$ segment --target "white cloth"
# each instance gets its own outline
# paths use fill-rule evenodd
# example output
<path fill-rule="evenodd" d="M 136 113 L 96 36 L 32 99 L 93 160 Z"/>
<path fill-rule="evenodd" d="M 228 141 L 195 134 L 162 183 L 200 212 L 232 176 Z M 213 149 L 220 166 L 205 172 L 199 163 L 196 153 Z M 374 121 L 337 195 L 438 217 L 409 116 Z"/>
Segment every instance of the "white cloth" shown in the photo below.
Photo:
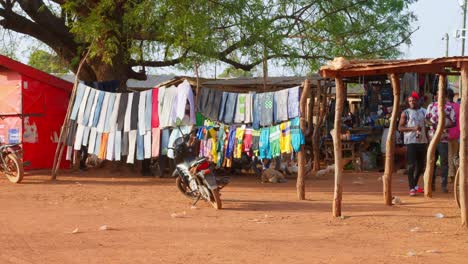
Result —
<path fill-rule="evenodd" d="M 109 102 L 110 94 L 111 93 L 105 92 L 105 94 L 102 105 L 98 124 L 97 125 L 97 131 L 101 133 L 104 132 L 104 128 L 107 114 L 107 110 Z"/>
<path fill-rule="evenodd" d="M 173 109 L 178 90 L 176 86 L 172 86 L 170 87 L 165 89 L 163 103 L 161 110 L 160 119 L 160 127 L 163 128 L 171 126 L 175 125 L 174 124 L 173 113 Z M 158 100 L 160 100 L 159 97 Z"/>
<path fill-rule="evenodd" d="M 107 146 L 106 153 L 106 159 L 111 161 L 114 159 L 114 155 L 115 137 L 115 132 L 110 132 L 108 136 Z"/>
<path fill-rule="evenodd" d="M 174 151 L 172 148 L 174 148 L 174 143 L 176 139 L 183 136 L 182 134 L 187 135 L 191 130 L 191 126 L 180 126 L 180 129 L 176 128 L 177 129 L 173 129 L 172 133 L 170 135 L 168 142 L 168 148 L 167 155 L 168 157 L 173 159 L 175 158 Z"/>
<path fill-rule="evenodd" d="M 84 112 L 85 112 L 86 104 L 88 100 L 88 97 L 90 93 L 91 89 L 90 87 L 86 86 L 84 92 L 84 93 L 79 109 L 78 113 L 77 122 L 79 124 L 83 124 Z"/>
<path fill-rule="evenodd" d="M 125 132 L 129 132 L 130 131 L 131 117 L 131 112 L 133 97 L 133 93 L 129 93 L 128 96 L 127 106 L 126 108 L 125 115 L 124 126 L 124 130 Z"/>
<path fill-rule="evenodd" d="M 128 132 L 129 136 L 129 152 L 127 156 L 127 163 L 131 163 L 132 164 L 134 163 L 136 146 L 136 142 L 137 130 L 132 130 Z"/>
<path fill-rule="evenodd" d="M 187 101 L 188 100 L 189 101 L 190 113 L 190 122 L 191 124 L 195 124 L 195 112 L 194 108 L 195 108 L 193 92 L 190 83 L 186 80 L 185 80 L 177 87 L 177 91 L 176 102 L 174 108 L 174 121 L 178 122 L 180 123 L 183 118 L 184 118 Z"/>
<path fill-rule="evenodd" d="M 164 102 L 166 87 L 163 86 L 158 89 L 158 116 L 161 117 Z"/>
<path fill-rule="evenodd" d="M 117 121 L 118 113 L 120 102 L 121 94 L 119 93 L 117 93 L 115 97 L 114 105 L 112 113 L 110 117 L 109 124 L 109 131 L 111 132 L 115 132 L 117 125 Z"/>
<path fill-rule="evenodd" d="M 71 160 L 72 156 L 73 149 L 72 146 L 67 146 L 66 156 L 66 160 Z"/>
<path fill-rule="evenodd" d="M 121 152 L 122 136 L 122 132 L 117 130 L 116 132 L 115 130 L 115 139 L 114 154 L 116 162 L 121 160 Z"/>
<path fill-rule="evenodd" d="M 285 121 L 288 120 L 288 89 L 286 89 L 275 92 L 274 97 L 275 107 L 276 111 L 275 122 Z"/>
<path fill-rule="evenodd" d="M 88 153 L 90 154 L 94 154 L 95 145 L 96 141 L 97 133 L 97 129 L 95 127 L 91 127 L 90 132 L 89 140 Z"/>
<path fill-rule="evenodd" d="M 74 148 L 76 150 L 80 150 L 83 141 L 84 131 L 85 127 L 83 125 L 79 124 L 78 125 L 75 137 Z"/>
<path fill-rule="evenodd" d="M 146 159 L 150 159 L 151 157 L 151 152 L 152 148 L 151 141 L 151 131 L 147 131 L 145 135 L 144 136 L 144 158 Z"/>
<path fill-rule="evenodd" d="M 95 113 L 97 105 L 98 97 L 99 99 L 99 94 L 103 92 L 102 91 L 96 90 L 96 91 L 93 102 L 91 109 L 89 118 L 88 122 L 88 126 L 91 127 L 93 126 L 94 113 Z"/>
<path fill-rule="evenodd" d="M 90 129 L 92 128 L 85 126 L 83 135 L 83 139 L 82 144 L 83 146 L 87 146 L 89 141 Z"/>
<path fill-rule="evenodd" d="M 248 94 L 246 94 L 245 101 L 245 123 L 252 123 L 253 116 L 252 113 L 252 102 L 253 104 L 252 98 L 252 94 L 250 93 Z"/>
<path fill-rule="evenodd" d="M 139 135 L 145 135 L 146 128 L 145 123 L 145 115 L 146 99 L 147 91 L 144 91 L 140 93 L 140 98 L 138 108 L 138 131 Z"/>

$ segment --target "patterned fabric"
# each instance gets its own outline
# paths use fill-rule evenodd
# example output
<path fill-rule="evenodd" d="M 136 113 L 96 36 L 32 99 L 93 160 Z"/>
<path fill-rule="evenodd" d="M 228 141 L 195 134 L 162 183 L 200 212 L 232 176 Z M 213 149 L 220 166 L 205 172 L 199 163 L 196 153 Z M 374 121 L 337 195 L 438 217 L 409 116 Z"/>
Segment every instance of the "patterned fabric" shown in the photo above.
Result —
<path fill-rule="evenodd" d="M 273 122 L 273 110 L 274 94 L 270 92 L 266 92 L 268 93 L 258 94 L 260 97 L 259 104 L 260 102 L 260 125 L 263 126 L 270 126 Z"/>
<path fill-rule="evenodd" d="M 429 138 L 432 138 L 434 136 L 437 125 L 439 121 L 438 108 L 438 103 L 434 102 L 429 105 L 426 115 L 426 117 L 432 124 L 429 131 Z M 454 109 L 451 105 L 447 104 L 446 104 L 444 109 L 446 116 L 445 122 L 451 122 L 452 124 L 456 124 L 456 114 Z M 447 142 L 448 140 L 448 129 L 444 129 L 444 130 L 441 137 L 440 142 Z"/>

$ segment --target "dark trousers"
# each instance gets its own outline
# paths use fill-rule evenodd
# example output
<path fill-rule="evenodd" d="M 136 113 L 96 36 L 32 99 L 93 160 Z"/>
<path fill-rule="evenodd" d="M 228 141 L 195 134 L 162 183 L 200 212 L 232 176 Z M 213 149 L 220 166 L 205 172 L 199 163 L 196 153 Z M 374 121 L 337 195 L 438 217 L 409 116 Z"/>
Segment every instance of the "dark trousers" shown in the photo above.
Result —
<path fill-rule="evenodd" d="M 437 146 L 435 157 L 435 161 L 433 165 L 434 167 L 434 171 L 432 177 L 432 185 L 433 189 L 435 188 L 436 172 L 436 163 L 438 159 L 439 158 L 440 158 L 441 180 L 441 187 L 443 188 L 447 188 L 448 170 L 448 143 L 446 142 L 439 142 Z"/>
<path fill-rule="evenodd" d="M 419 179 L 424 169 L 426 156 L 427 148 L 426 144 L 407 144 L 407 150 L 408 172 L 408 177 L 409 189 L 414 189 L 418 184 Z"/>

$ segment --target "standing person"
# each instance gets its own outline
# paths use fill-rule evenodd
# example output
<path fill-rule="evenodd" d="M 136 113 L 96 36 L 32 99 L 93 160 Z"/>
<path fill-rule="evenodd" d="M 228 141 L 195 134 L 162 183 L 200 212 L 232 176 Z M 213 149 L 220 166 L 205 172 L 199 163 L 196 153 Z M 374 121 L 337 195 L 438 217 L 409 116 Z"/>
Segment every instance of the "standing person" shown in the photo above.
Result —
<path fill-rule="evenodd" d="M 408 108 L 402 112 L 398 128 L 400 132 L 403 132 L 404 136 L 404 143 L 407 148 L 408 176 L 409 192 L 409 196 L 415 196 L 417 192 L 423 193 L 423 189 L 418 187 L 418 182 L 421 174 L 422 174 L 425 162 L 427 143 L 428 142 L 425 127 L 425 111 L 419 107 L 418 101 L 419 99 L 418 93 L 414 92 L 407 98 Z"/>
<path fill-rule="evenodd" d="M 454 127 L 456 124 L 456 116 L 454 108 L 449 104 L 447 102 L 447 98 L 443 98 L 446 102 L 444 109 L 446 117 L 445 120 L 445 127 L 442 133 L 440 140 L 437 145 L 435 160 L 434 165 L 434 171 L 432 177 L 432 190 L 435 191 L 436 162 L 439 156 L 440 159 L 441 177 L 441 189 L 443 193 L 448 193 L 447 185 L 448 171 L 448 159 L 449 155 L 448 150 L 448 128 Z M 432 139 L 435 133 L 439 119 L 438 110 L 438 102 L 434 102 L 429 105 L 426 115 L 426 118 L 431 125 L 428 134 L 430 139 Z M 435 95 L 437 98 L 437 93 Z"/>
<path fill-rule="evenodd" d="M 449 168 L 448 173 L 449 179 L 453 182 L 455 177 L 456 171 L 456 167 L 453 161 L 458 154 L 459 149 L 460 127 L 459 121 L 460 105 L 454 101 L 454 92 L 452 89 L 448 89 L 447 92 L 448 101 L 447 104 L 453 107 L 456 117 L 456 125 L 453 127 L 448 129 L 448 154 Z"/>

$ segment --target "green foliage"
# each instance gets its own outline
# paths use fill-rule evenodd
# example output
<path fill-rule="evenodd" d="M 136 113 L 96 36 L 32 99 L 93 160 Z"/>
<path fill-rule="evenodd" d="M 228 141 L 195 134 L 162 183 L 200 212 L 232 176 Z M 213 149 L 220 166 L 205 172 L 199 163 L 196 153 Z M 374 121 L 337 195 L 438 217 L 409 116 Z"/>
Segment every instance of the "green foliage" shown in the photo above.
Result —
<path fill-rule="evenodd" d="M 64 22 L 79 47 L 89 47 L 91 57 L 95 63 L 123 64 L 155 66 L 147 61 L 164 62 L 180 58 L 171 64 L 155 64 L 156 67 L 177 64 L 186 69 L 193 69 L 195 63 L 201 64 L 218 60 L 248 71 L 260 63 L 263 58 L 278 60 L 285 66 L 294 67 L 305 64 L 313 70 L 335 56 L 344 56 L 350 58 L 394 58 L 399 56 L 398 46 L 408 42 L 412 32 L 411 23 L 417 18 L 407 9 L 415 0 L 333 0 L 321 1 L 299 0 L 217 0 L 213 1 L 197 0 L 65 0 L 60 6 L 56 4 L 44 5 L 38 12 L 45 13 L 46 6 L 54 15 L 65 14 Z M 76 59 L 69 59 L 69 63 L 76 63 Z"/>
<path fill-rule="evenodd" d="M 230 78 L 247 77 L 253 77 L 253 73 L 250 71 L 245 71 L 241 69 L 237 69 L 231 66 L 224 69 L 224 71 L 220 74 L 217 76 L 220 78 Z"/>
<path fill-rule="evenodd" d="M 68 71 L 67 67 L 63 62 L 57 55 L 51 54 L 45 51 L 38 49 L 31 53 L 30 57 L 29 58 L 28 65 L 48 73 L 67 73 Z"/>

